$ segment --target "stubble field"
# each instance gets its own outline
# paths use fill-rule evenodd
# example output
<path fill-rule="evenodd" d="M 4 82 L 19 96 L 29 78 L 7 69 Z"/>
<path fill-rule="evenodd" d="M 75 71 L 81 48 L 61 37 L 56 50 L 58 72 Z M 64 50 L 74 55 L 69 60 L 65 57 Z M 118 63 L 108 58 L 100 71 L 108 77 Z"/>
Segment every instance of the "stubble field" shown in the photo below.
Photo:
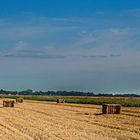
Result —
<path fill-rule="evenodd" d="M 34 101 L 24 101 L 24 103 L 20 103 L 16 104 L 14 108 L 2 108 L 2 100 L 0 100 L 0 140 L 130 140 L 128 139 L 136 140 L 140 140 L 140 108 L 122 108 L 122 113 L 118 115 L 112 115 L 114 114 L 106 115 L 101 115 L 101 106 L 94 105 L 68 104 L 59 104 L 46 102 Z"/>

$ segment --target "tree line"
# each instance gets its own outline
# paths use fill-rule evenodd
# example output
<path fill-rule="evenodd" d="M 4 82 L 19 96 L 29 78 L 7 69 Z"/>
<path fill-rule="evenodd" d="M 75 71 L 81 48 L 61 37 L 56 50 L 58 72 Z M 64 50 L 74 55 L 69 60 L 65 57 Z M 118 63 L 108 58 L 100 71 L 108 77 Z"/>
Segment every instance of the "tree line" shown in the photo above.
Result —
<path fill-rule="evenodd" d="M 43 95 L 46 96 L 90 96 L 103 97 L 101 96 L 106 97 L 140 97 L 140 95 L 136 94 L 112 94 L 100 93 L 96 94 L 93 92 L 89 92 L 73 91 L 34 91 L 30 89 L 29 89 L 22 91 L 9 91 L 1 89 L 0 91 L 0 95 L 36 95 L 40 96 L 38 95 L 43 96 Z"/>

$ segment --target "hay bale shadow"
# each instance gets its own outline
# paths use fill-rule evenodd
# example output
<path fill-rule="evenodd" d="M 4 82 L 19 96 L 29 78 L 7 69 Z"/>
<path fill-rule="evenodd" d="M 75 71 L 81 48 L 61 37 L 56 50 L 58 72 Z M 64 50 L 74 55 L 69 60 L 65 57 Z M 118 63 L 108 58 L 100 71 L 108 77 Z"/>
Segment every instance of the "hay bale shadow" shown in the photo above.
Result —
<path fill-rule="evenodd" d="M 98 116 L 103 115 L 103 113 L 95 113 L 94 115 Z"/>

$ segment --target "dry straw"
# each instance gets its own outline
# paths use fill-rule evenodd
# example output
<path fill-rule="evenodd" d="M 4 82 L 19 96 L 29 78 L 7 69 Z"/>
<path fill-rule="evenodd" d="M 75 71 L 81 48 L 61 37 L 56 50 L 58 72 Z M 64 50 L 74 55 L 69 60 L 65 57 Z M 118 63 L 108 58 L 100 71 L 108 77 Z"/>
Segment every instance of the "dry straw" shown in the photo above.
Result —
<path fill-rule="evenodd" d="M 3 100 L 3 107 L 14 107 L 15 101 L 11 100 Z"/>
<path fill-rule="evenodd" d="M 103 104 L 102 107 L 102 113 L 105 114 L 120 114 L 121 109 L 121 105 L 119 104 Z"/>
<path fill-rule="evenodd" d="M 57 99 L 57 103 L 65 103 L 65 100 L 63 99 Z"/>
<path fill-rule="evenodd" d="M 16 103 L 23 103 L 23 98 L 19 97 L 17 98 L 16 99 Z"/>

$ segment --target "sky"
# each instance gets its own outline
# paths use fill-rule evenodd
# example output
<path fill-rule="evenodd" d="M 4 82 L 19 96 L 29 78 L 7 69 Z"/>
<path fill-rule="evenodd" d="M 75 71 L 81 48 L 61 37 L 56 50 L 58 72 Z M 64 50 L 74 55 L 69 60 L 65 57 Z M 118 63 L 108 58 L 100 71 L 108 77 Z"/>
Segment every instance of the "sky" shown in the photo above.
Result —
<path fill-rule="evenodd" d="M 140 94 L 140 0 L 58 0 L 12 0 L 0 0 L 0 88 L 7 90 L 19 90 L 19 91 L 28 89 L 45 91 L 52 90 L 60 90 L 91 91 L 95 93 L 133 93 Z"/>

